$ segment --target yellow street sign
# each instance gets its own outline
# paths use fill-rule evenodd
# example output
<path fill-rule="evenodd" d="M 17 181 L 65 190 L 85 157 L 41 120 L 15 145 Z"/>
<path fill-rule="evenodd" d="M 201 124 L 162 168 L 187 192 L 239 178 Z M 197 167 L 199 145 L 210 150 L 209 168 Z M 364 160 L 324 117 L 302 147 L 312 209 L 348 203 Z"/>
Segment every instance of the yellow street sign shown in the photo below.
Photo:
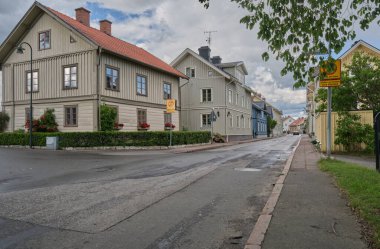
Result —
<path fill-rule="evenodd" d="M 175 99 L 169 99 L 166 101 L 167 109 L 167 113 L 174 113 L 175 111 Z"/>
<path fill-rule="evenodd" d="M 320 68 L 320 73 L 321 75 L 325 73 L 326 74 L 324 78 L 320 80 L 320 87 L 339 87 L 341 82 L 341 60 L 335 60 L 333 70 L 329 71 L 326 70 L 326 68 Z"/>

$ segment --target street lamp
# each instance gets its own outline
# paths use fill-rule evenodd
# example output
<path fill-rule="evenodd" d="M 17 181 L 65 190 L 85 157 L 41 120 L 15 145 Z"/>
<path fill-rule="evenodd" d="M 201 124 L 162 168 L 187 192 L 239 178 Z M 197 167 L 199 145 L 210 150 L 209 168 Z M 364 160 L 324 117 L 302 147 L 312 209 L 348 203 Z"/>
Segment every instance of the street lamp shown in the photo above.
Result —
<path fill-rule="evenodd" d="M 22 42 L 16 49 L 17 53 L 22 54 L 23 54 L 25 49 L 21 46 L 24 45 L 24 44 L 30 47 L 30 71 L 31 75 L 30 80 L 30 104 L 29 129 L 29 135 L 30 133 L 29 140 L 29 145 L 32 150 L 32 137 L 33 119 L 32 98 L 33 90 L 33 79 L 32 60 L 32 48 L 30 44 L 26 42 Z"/>

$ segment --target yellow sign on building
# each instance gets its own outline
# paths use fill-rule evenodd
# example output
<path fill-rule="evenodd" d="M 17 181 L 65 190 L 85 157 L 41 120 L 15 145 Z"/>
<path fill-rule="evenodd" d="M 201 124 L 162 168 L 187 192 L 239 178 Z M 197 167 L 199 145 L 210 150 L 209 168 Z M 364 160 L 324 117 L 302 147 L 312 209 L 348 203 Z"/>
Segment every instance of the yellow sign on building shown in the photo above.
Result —
<path fill-rule="evenodd" d="M 167 108 L 166 112 L 169 113 L 174 113 L 175 111 L 175 99 L 168 99 L 166 102 Z"/>
<path fill-rule="evenodd" d="M 341 83 L 341 60 L 335 60 L 335 62 L 333 70 L 329 72 L 325 69 L 327 68 L 320 68 L 320 75 L 325 74 L 325 76 L 324 78 L 320 80 L 320 87 L 339 87 Z"/>

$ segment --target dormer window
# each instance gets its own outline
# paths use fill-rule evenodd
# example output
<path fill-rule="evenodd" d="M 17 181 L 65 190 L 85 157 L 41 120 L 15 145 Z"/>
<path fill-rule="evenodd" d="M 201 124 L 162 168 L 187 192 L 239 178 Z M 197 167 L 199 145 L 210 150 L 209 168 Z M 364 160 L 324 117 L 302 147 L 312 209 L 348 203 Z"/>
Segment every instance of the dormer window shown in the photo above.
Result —
<path fill-rule="evenodd" d="M 39 33 L 39 50 L 51 49 L 51 39 L 50 30 L 48 31 L 44 31 Z"/>

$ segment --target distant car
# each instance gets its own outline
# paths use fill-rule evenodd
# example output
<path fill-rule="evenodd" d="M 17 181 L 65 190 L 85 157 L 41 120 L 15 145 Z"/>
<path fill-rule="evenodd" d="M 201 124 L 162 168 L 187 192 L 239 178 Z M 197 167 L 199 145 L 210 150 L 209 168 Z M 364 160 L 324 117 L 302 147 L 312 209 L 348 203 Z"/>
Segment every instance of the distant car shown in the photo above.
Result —
<path fill-rule="evenodd" d="M 299 135 L 300 134 L 299 131 L 295 131 L 294 130 L 293 135 Z"/>

